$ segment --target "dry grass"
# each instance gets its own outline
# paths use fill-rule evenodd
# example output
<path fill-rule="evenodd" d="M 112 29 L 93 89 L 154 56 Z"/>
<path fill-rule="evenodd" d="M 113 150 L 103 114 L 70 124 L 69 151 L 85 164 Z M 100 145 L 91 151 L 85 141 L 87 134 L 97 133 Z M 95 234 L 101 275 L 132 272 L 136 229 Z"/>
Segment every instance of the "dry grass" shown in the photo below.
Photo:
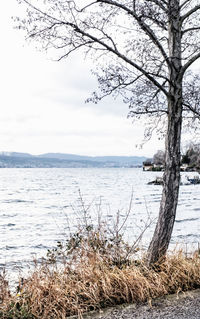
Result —
<path fill-rule="evenodd" d="M 187 258 L 180 252 L 168 258 L 156 268 L 152 269 L 148 269 L 142 262 L 134 261 L 128 265 L 120 266 L 113 265 L 107 257 L 91 251 L 84 250 L 80 259 L 75 262 L 72 267 L 68 265 L 59 270 L 58 266 L 45 264 L 35 271 L 24 283 L 18 295 L 4 299 L 4 314 L 0 315 L 1 318 L 65 318 L 71 315 L 80 315 L 85 312 L 124 303 L 142 302 L 150 300 L 153 298 L 171 293 L 177 293 L 181 291 L 200 287 L 200 257 L 196 254 L 191 258 Z"/>
<path fill-rule="evenodd" d="M 1 275 L 0 273 L 0 305 L 4 302 L 9 299 L 10 295 L 9 291 L 8 282 L 6 279 L 6 274 L 4 270 Z"/>
<path fill-rule="evenodd" d="M 121 231 L 125 222 L 120 226 L 118 219 L 113 232 L 108 229 L 102 220 L 95 227 L 88 222 L 87 210 L 84 205 L 84 224 L 63 243 L 58 242 L 58 247 L 48 252 L 48 259 L 41 265 L 36 264 L 35 271 L 26 279 L 21 282 L 15 295 L 10 296 L 5 276 L 0 277 L 0 318 L 9 319 L 61 319 L 76 314 L 80 319 L 83 313 L 124 303 L 134 303 L 144 302 L 160 296 L 200 287 L 200 257 L 198 253 L 188 259 L 182 252 L 175 253 L 153 268 L 147 268 L 142 258 L 136 258 L 137 247 L 141 234 L 130 247 L 124 240 Z M 145 228 L 149 227 L 147 222 Z"/>

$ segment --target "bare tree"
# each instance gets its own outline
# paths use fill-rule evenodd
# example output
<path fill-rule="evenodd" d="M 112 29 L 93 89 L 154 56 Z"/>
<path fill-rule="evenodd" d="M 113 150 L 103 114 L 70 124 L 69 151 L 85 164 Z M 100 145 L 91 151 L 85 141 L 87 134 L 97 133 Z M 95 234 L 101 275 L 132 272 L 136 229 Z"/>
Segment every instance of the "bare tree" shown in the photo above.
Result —
<path fill-rule="evenodd" d="M 130 116 L 138 118 L 148 115 L 150 120 L 155 124 L 166 123 L 165 166 L 163 191 L 158 221 L 153 237 L 148 250 L 148 264 L 154 263 L 166 254 L 173 228 L 175 218 L 178 199 L 180 176 L 180 152 L 181 132 L 183 123 L 190 123 L 190 126 L 195 126 L 200 117 L 200 77 L 193 72 L 191 67 L 200 57 L 200 7 L 199 0 L 56 0 L 19 0 L 27 6 L 26 18 L 17 24 L 18 26 L 25 29 L 29 39 L 38 40 L 45 50 L 57 49 L 60 61 L 75 51 L 80 50 L 94 59 L 99 65 L 96 72 L 100 89 L 93 94 L 92 101 L 97 102 L 107 95 L 121 95 L 130 108 Z M 152 127 L 147 134 L 151 134 Z"/>

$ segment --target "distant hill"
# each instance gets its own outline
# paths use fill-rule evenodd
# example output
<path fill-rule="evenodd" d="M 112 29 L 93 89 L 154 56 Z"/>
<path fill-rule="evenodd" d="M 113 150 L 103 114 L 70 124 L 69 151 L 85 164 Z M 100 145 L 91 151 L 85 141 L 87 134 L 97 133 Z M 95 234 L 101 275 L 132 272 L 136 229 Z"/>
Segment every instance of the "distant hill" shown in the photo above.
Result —
<path fill-rule="evenodd" d="M 0 152 L 0 156 L 4 156 L 19 157 L 32 157 L 34 156 L 28 153 L 11 152 Z"/>
<path fill-rule="evenodd" d="M 38 157 L 43 158 L 59 159 L 72 160 L 92 160 L 90 159 L 94 157 L 86 156 L 72 154 L 58 153 L 46 153 L 44 154 L 38 155 Z"/>
<path fill-rule="evenodd" d="M 38 155 L 32 155 L 27 153 L 7 152 L 0 152 L 0 168 L 5 167 L 11 168 L 14 167 L 21 167 L 26 168 L 39 167 L 43 168 L 48 167 L 94 167 L 132 167 L 141 166 L 142 162 L 146 160 L 146 157 L 128 156 L 96 156 L 98 157 L 76 155 L 74 154 L 53 153 L 49 153 Z"/>
<path fill-rule="evenodd" d="M 130 156 L 102 156 L 100 157 L 94 157 L 95 162 L 96 161 L 103 162 L 114 162 L 121 163 L 122 165 L 126 163 L 126 164 L 133 165 L 141 165 L 144 160 L 145 162 L 146 158 L 147 157 Z"/>
<path fill-rule="evenodd" d="M 133 164 L 138 165 L 143 164 L 141 163 L 147 159 L 148 158 L 141 156 L 143 157 L 135 156 L 98 156 L 94 157 L 90 156 L 84 156 L 72 154 L 56 153 L 47 153 L 45 154 L 39 155 L 39 157 L 44 158 L 49 158 L 71 160 L 81 161 L 83 160 L 99 162 L 109 162 Z"/>

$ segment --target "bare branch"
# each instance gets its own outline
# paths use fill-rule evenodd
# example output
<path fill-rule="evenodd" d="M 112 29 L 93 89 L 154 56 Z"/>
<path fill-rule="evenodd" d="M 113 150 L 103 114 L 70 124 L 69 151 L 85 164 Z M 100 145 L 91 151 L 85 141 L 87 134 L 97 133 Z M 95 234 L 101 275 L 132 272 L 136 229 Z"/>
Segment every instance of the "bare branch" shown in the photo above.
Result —
<path fill-rule="evenodd" d="M 143 21 L 141 17 L 140 17 L 133 11 L 129 9 L 129 8 L 122 4 L 117 3 L 116 1 L 110 0 L 97 0 L 97 2 L 110 4 L 111 5 L 120 8 L 126 12 L 130 15 L 133 16 L 138 23 L 141 28 L 149 37 L 156 46 L 160 51 L 166 62 L 169 66 L 171 65 L 168 57 L 164 49 L 159 40 L 152 29 Z"/>
<path fill-rule="evenodd" d="M 163 30 L 167 31 L 167 28 L 165 23 L 160 21 L 152 16 L 148 16 L 144 14 L 143 13 L 143 18 L 145 18 L 153 22 L 154 23 Z"/>
<path fill-rule="evenodd" d="M 170 80 L 165 76 L 161 74 L 157 73 L 149 72 L 149 74 L 155 77 L 157 77 L 161 79 L 164 79 L 166 84 L 167 81 L 168 82 L 170 82 Z"/>
<path fill-rule="evenodd" d="M 84 37 L 86 37 L 89 39 L 90 39 L 104 47 L 110 52 L 117 56 L 117 57 L 121 59 L 125 62 L 132 66 L 139 71 L 144 75 L 156 86 L 167 96 L 169 95 L 168 93 L 162 85 L 154 78 L 150 75 L 148 71 L 147 71 L 142 67 L 138 65 L 138 64 L 131 60 L 114 48 L 105 43 L 100 39 L 99 39 L 91 34 L 88 33 L 81 29 L 76 25 L 72 23 L 68 22 L 64 22 L 62 23 L 73 28 L 75 32 L 79 33 L 80 34 Z"/>
<path fill-rule="evenodd" d="M 188 109 L 198 116 L 200 120 L 200 111 L 198 111 L 191 106 L 191 105 L 184 103 L 183 102 L 183 106 L 187 107 L 187 109 Z"/>
<path fill-rule="evenodd" d="M 180 75 L 182 78 L 185 72 L 196 60 L 200 58 L 200 51 L 199 53 L 192 57 L 182 68 L 180 74 Z"/>
<path fill-rule="evenodd" d="M 200 27 L 193 27 L 186 29 L 183 31 L 182 30 L 182 35 L 186 33 L 191 31 L 195 31 L 200 30 Z"/>
<path fill-rule="evenodd" d="M 168 93 L 162 85 L 141 66 L 139 65 L 135 62 L 131 60 L 126 56 L 118 51 L 115 45 L 114 48 L 110 46 L 101 39 L 98 38 L 91 34 L 90 34 L 83 30 L 79 28 L 76 24 L 69 22 L 60 20 L 54 17 L 53 17 L 45 12 L 34 6 L 28 1 L 27 0 L 23 0 L 25 3 L 37 12 L 41 13 L 44 16 L 54 21 L 61 25 L 65 25 L 73 28 L 74 31 L 91 40 L 99 44 L 115 55 L 122 60 L 132 66 L 139 71 L 144 75 L 157 87 L 168 97 Z M 110 0 L 97 0 L 97 2 L 101 2 L 110 4 L 121 8 L 126 11 L 133 16 L 139 21 L 140 21 L 142 29 L 144 27 L 147 32 L 147 28 L 148 29 L 150 34 L 152 33 L 152 36 L 158 44 L 159 45 L 159 41 L 152 32 L 148 26 L 144 26 L 146 25 L 136 16 L 133 11 L 124 6 L 119 4 L 114 1 Z M 164 58 L 169 62 L 163 48 L 161 47 L 162 52 L 165 56 Z M 76 49 L 74 48 L 69 52 L 75 51 Z M 69 55 L 65 54 L 64 56 L 60 58 L 60 60 L 65 56 Z M 77 50 L 80 47 L 82 46 L 78 46 Z M 35 34 L 30 35 L 33 37 L 34 35 Z M 42 30 L 39 31 L 42 32 Z"/>
<path fill-rule="evenodd" d="M 167 13 L 167 8 L 163 6 L 163 2 L 166 6 L 167 4 L 168 3 L 164 0 L 160 1 L 158 0 L 146 0 L 149 2 L 153 2 L 154 3 L 165 12 Z"/>
<path fill-rule="evenodd" d="M 28 1 L 27 0 L 23 0 L 27 5 L 37 12 L 41 13 L 42 15 L 48 18 L 52 21 L 52 20 L 58 22 L 58 23 L 62 22 L 62 21 L 50 15 L 38 8 L 33 5 Z"/>
<path fill-rule="evenodd" d="M 80 9 L 81 10 L 75 9 L 79 12 L 82 12 L 86 9 L 97 3 L 97 1 L 95 1 L 87 5 Z"/>
<path fill-rule="evenodd" d="M 191 1 L 192 0 L 186 0 L 180 5 L 180 9 L 182 9 L 187 3 Z"/>
<path fill-rule="evenodd" d="M 183 21 L 194 13 L 198 11 L 200 9 L 200 5 L 198 5 L 194 7 L 190 10 L 184 15 L 181 17 L 181 23 L 183 23 Z"/>
<path fill-rule="evenodd" d="M 98 30 L 102 32 L 105 37 L 109 40 L 111 41 L 109 42 L 111 42 L 113 46 L 115 51 L 118 51 L 116 44 L 113 40 L 112 37 L 109 36 L 105 31 L 101 30 Z"/>
<path fill-rule="evenodd" d="M 70 50 L 65 54 L 63 55 L 58 59 L 57 60 L 58 62 L 67 57 L 73 52 L 80 48 L 84 46 L 86 46 L 95 42 L 91 41 L 88 41 L 88 42 L 83 43 L 79 45 L 78 45 Z M 62 47 L 58 47 L 59 49 Z M 63 46 L 64 47 L 67 45 Z"/>
<path fill-rule="evenodd" d="M 144 111 L 136 111 L 138 110 L 134 111 L 132 110 L 128 113 L 131 114 L 143 115 L 148 114 L 159 113 L 163 113 L 168 114 L 168 112 L 169 111 L 160 109 L 156 110 L 147 110 L 147 109 Z"/>
<path fill-rule="evenodd" d="M 153 99 L 160 93 L 160 89 L 158 89 L 153 96 L 153 98 L 151 99 Z M 168 81 L 166 80 L 165 80 L 162 84 L 163 87 L 166 83 Z"/>

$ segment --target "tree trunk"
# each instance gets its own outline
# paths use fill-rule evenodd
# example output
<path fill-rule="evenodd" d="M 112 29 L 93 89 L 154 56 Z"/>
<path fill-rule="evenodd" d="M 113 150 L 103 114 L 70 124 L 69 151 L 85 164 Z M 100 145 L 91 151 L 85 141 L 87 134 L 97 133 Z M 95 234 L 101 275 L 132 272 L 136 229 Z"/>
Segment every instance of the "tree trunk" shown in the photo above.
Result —
<path fill-rule="evenodd" d="M 166 137 L 165 154 L 165 170 L 163 178 L 163 189 L 158 220 L 153 237 L 148 250 L 147 258 L 147 262 L 149 266 L 159 261 L 166 254 L 170 241 L 176 215 L 176 211 L 178 200 L 180 177 L 180 148 L 181 138 L 182 116 L 182 80 L 180 73 L 182 67 L 181 62 L 181 30 L 179 6 L 179 0 L 171 0 L 169 7 L 169 51 L 170 55 L 169 80 L 168 116 L 168 127 Z"/>
<path fill-rule="evenodd" d="M 153 237 L 148 250 L 148 254 L 147 258 L 148 266 L 156 262 L 160 259 L 166 254 L 171 237 L 175 219 L 178 200 L 179 187 L 180 181 L 180 152 L 181 130 L 181 110 L 176 114 L 169 114 L 168 130 L 166 140 L 166 151 L 165 166 L 165 170 L 163 178 L 163 187 L 162 198 L 160 206 L 159 216 Z"/>

